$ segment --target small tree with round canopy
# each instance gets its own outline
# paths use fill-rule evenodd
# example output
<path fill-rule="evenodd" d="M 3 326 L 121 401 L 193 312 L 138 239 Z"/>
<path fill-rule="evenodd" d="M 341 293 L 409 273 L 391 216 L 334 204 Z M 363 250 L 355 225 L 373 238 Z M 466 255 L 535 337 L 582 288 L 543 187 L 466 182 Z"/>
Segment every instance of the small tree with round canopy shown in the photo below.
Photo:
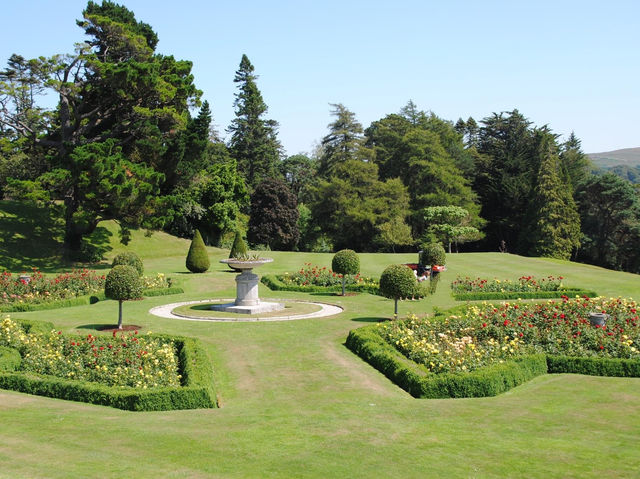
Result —
<path fill-rule="evenodd" d="M 398 315 L 398 300 L 414 296 L 418 291 L 416 278 L 411 269 L 405 265 L 398 264 L 394 264 L 387 267 L 383 272 L 380 278 L 379 288 L 382 295 L 390 299 L 395 299 L 394 315 Z"/>
<path fill-rule="evenodd" d="M 354 275 L 359 273 L 360 269 L 360 261 L 356 252 L 349 249 L 345 249 L 337 252 L 332 259 L 332 269 L 334 272 L 342 275 L 342 295 L 345 296 L 345 285 L 346 279 L 345 275 L 351 274 Z"/>
<path fill-rule="evenodd" d="M 105 280 L 105 296 L 110 299 L 118 300 L 119 304 L 118 329 L 122 329 L 122 303 L 126 300 L 139 299 L 142 295 L 143 286 L 137 270 L 134 267 L 126 265 L 116 265 L 108 274 Z"/>

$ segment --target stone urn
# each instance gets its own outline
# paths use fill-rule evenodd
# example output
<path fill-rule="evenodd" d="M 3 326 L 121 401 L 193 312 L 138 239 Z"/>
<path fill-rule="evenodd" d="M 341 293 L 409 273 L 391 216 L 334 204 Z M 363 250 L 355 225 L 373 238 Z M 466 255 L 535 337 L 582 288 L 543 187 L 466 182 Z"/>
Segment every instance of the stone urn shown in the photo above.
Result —
<path fill-rule="evenodd" d="M 253 269 L 273 261 L 273 258 L 259 258 L 246 260 L 234 258 L 219 260 L 223 263 L 240 272 L 236 277 L 236 300 L 232 303 L 211 306 L 211 309 L 219 311 L 249 314 L 254 314 L 280 310 L 284 308 L 284 304 L 278 303 L 262 302 L 259 297 L 258 290 L 259 280 L 259 276 L 253 273 Z"/>
<path fill-rule="evenodd" d="M 608 315 L 604 313 L 598 312 L 590 312 L 589 315 L 589 320 L 591 325 L 594 326 L 601 326 L 599 327 L 605 326 Z"/>

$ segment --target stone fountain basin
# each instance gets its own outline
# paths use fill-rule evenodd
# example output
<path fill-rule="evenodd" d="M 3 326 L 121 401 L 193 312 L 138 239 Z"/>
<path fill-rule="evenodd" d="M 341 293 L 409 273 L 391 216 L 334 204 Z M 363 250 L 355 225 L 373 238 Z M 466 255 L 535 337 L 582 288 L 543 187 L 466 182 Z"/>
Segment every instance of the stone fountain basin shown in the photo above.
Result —
<path fill-rule="evenodd" d="M 233 258 L 220 260 L 220 263 L 224 263 L 235 269 L 242 270 L 250 270 L 260 266 L 267 263 L 273 262 L 273 258 L 262 258 L 254 260 L 241 260 Z"/>

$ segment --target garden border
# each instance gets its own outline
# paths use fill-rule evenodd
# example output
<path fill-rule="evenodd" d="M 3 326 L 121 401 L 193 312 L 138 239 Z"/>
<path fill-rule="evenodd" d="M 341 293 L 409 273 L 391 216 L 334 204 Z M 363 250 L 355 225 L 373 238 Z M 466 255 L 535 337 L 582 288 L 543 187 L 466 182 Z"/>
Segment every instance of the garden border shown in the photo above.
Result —
<path fill-rule="evenodd" d="M 595 291 L 578 289 L 561 289 L 563 290 L 550 291 L 496 292 L 484 292 L 452 293 L 453 298 L 457 301 L 492 300 L 506 300 L 529 299 L 551 299 L 560 298 L 563 296 L 578 296 L 597 297 L 598 295 Z"/>
<path fill-rule="evenodd" d="M 555 356 L 547 354 L 542 354 L 523 356 L 500 364 L 496 364 L 467 373 L 434 374 L 404 356 L 391 345 L 386 342 L 376 331 L 377 325 L 371 325 L 350 331 L 345 344 L 351 351 L 383 374 L 395 384 L 417 398 L 453 398 L 494 396 L 507 391 L 542 374 L 557 373 L 568 373 L 601 376 L 624 377 L 640 377 L 640 360 L 603 358 Z"/>
<path fill-rule="evenodd" d="M 36 395 L 95 404 L 133 411 L 159 411 L 185 409 L 214 408 L 218 407 L 212 366 L 200 341 L 195 338 L 158 334 L 153 336 L 172 340 L 176 344 L 179 367 L 182 378 L 182 386 L 175 388 L 167 387 L 151 389 L 140 389 L 129 387 L 112 387 L 93 382 L 72 380 L 24 372 L 11 371 L 3 372 L 0 367 L 0 388 Z"/>

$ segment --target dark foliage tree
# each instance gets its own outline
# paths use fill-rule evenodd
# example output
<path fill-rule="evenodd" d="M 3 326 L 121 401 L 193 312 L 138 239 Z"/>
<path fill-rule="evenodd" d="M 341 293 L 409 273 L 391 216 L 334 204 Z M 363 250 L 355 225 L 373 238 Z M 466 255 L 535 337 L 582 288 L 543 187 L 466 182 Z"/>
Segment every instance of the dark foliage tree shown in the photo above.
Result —
<path fill-rule="evenodd" d="M 640 272 L 637 268 L 640 255 L 638 248 L 638 244 L 640 224 L 640 202 L 637 190 L 628 182 L 610 173 L 599 176 L 590 176 L 578 189 L 577 194 L 578 208 L 582 222 L 583 242 L 579 255 L 579 259 L 594 264 L 610 268 L 631 270 L 636 273 Z"/>
<path fill-rule="evenodd" d="M 249 242 L 255 245 L 267 245 L 270 249 L 281 250 L 293 250 L 297 245 L 299 238 L 297 199 L 283 180 L 272 178 L 264 181 L 257 186 L 251 197 L 249 228 L 247 236 Z"/>
<path fill-rule="evenodd" d="M 580 141 L 572 131 L 568 140 L 561 145 L 560 151 L 561 179 L 565 185 L 570 186 L 572 193 L 579 184 L 583 183 L 589 176 L 594 166 L 588 156 L 582 152 Z"/>
<path fill-rule="evenodd" d="M 488 222 L 484 230 L 486 234 L 485 246 L 493 250 L 503 239 L 512 252 L 527 253 L 518 249 L 519 232 L 527 222 L 527 208 L 538 169 L 538 158 L 533 130 L 530 128 L 531 122 L 515 110 L 493 115 L 484 119 L 479 133 L 478 148 L 479 155 L 476 159 L 476 176 L 473 186 L 479 197 L 482 208 L 480 214 Z"/>
<path fill-rule="evenodd" d="M 238 163 L 239 170 L 244 176 L 247 185 L 251 191 L 261 182 L 267 178 L 275 177 L 277 173 L 277 166 L 281 152 L 281 146 L 277 138 L 278 122 L 263 118 L 268 109 L 256 84 L 257 77 L 254 73 L 254 68 L 247 56 L 243 54 L 239 67 L 235 75 L 234 82 L 238 84 L 239 91 L 236 95 L 235 104 L 235 117 L 228 129 L 232 136 L 229 144 L 232 156 Z"/>

